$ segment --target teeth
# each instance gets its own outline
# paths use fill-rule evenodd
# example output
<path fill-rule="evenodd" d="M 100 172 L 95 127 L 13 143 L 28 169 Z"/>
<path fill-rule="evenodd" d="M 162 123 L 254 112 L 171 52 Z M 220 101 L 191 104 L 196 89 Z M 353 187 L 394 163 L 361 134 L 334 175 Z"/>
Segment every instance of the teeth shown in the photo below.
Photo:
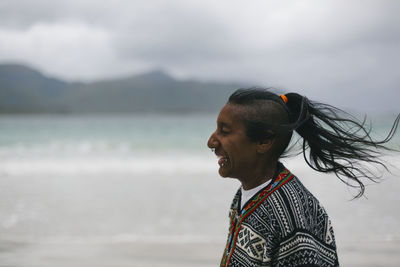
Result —
<path fill-rule="evenodd" d="M 219 159 L 218 162 L 218 164 L 222 167 L 224 167 L 228 161 L 228 157 L 219 155 L 217 155 Z"/>

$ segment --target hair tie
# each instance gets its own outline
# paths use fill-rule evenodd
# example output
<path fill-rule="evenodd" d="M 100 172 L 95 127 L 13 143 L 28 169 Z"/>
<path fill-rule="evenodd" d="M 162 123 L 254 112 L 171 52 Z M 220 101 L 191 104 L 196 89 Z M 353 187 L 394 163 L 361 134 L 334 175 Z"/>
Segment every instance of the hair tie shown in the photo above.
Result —
<path fill-rule="evenodd" d="M 280 96 L 284 103 L 286 104 L 288 101 L 287 97 L 283 94 L 280 95 Z"/>

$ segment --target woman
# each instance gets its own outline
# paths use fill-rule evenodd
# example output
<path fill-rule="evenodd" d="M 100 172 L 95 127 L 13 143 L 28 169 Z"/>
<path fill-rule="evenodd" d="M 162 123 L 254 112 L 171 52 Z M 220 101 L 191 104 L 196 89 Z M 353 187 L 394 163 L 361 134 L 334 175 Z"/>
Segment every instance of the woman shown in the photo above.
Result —
<path fill-rule="evenodd" d="M 374 180 L 378 178 L 359 163 L 372 163 L 387 167 L 376 158 L 380 155 L 378 149 L 389 149 L 382 145 L 391 139 L 399 123 L 398 116 L 389 135 L 384 141 L 378 142 L 372 140 L 366 127 L 352 119 L 339 117 L 341 111 L 331 106 L 309 101 L 306 97 L 293 93 L 279 96 L 266 90 L 256 89 L 240 89 L 232 94 L 218 116 L 216 131 L 209 137 L 208 144 L 218 157 L 219 173 L 222 177 L 238 178 L 242 185 L 234 197 L 230 211 L 230 225 L 227 243 L 220 266 L 339 266 L 333 230 L 327 213 L 317 200 L 302 184 L 299 179 L 283 166 L 279 161 L 287 149 L 294 130 L 303 138 L 302 151 L 307 164 L 316 171 L 335 173 L 339 179 L 348 178 L 345 182 L 352 186 L 357 185 L 360 189 L 359 197 L 364 193 L 364 185 L 359 178 L 364 177 Z"/>

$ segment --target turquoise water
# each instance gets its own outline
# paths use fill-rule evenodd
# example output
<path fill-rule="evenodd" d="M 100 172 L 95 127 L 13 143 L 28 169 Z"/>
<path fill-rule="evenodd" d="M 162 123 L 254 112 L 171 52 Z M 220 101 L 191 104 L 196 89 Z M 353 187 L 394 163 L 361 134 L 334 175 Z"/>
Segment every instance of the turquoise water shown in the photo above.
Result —
<path fill-rule="evenodd" d="M 111 151 L 114 145 L 124 144 L 133 149 L 155 148 L 156 149 L 200 149 L 205 143 L 205 139 L 215 124 L 215 120 L 214 116 L 195 115 L 189 116 L 161 116 L 157 115 L 129 116 L 56 116 L 45 115 L 41 116 L 4 116 L 0 117 L 1 126 L 2 130 L 0 134 L 0 147 L 14 146 L 19 144 L 30 147 L 54 143 L 82 143 L 87 142 L 93 144 L 98 144 L 105 143 Z"/>

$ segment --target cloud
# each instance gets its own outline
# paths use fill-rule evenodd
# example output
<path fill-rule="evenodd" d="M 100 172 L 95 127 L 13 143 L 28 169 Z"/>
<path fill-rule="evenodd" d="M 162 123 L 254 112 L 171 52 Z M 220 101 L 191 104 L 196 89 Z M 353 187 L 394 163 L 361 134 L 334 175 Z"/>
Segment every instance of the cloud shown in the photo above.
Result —
<path fill-rule="evenodd" d="M 48 73 L 71 79 L 84 79 L 88 80 L 125 75 L 158 67 L 165 69 L 182 78 L 196 78 L 208 80 L 243 80 L 265 85 L 273 85 L 299 90 L 323 100 L 341 101 L 343 94 L 365 97 L 367 106 L 377 99 L 382 91 L 398 97 L 400 54 L 398 50 L 400 43 L 400 17 L 396 14 L 400 7 L 400 1 L 383 0 L 271 1 L 260 0 L 248 1 L 231 0 L 211 1 L 170 0 L 134 1 L 96 1 L 92 0 L 46 1 L 15 0 L 1 2 L 0 14 L 0 61 L 23 61 L 39 67 Z M 389 105 L 398 106 L 391 97 Z M 369 91 L 370 96 L 364 94 Z"/>
<path fill-rule="evenodd" d="M 49 73 L 60 77 L 78 79 L 93 76 L 98 76 L 98 72 L 107 66 L 110 62 L 115 63 L 114 51 L 111 50 L 109 43 L 110 41 L 108 32 L 102 28 L 89 27 L 83 23 L 71 21 L 70 22 L 56 23 L 49 24 L 43 23 L 36 23 L 27 28 L 22 30 L 10 29 L 0 29 L 0 58 L 4 61 L 9 61 L 26 62 Z"/>

